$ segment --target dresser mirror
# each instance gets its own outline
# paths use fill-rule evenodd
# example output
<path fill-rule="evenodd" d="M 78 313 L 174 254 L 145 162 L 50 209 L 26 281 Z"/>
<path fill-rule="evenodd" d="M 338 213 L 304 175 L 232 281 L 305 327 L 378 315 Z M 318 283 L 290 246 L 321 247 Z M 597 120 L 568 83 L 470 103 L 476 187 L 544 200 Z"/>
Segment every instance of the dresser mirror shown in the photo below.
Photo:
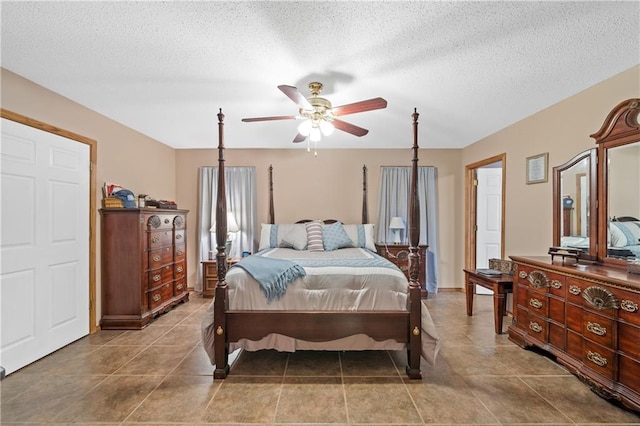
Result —
<path fill-rule="evenodd" d="M 562 165 L 554 167 L 552 173 L 554 197 L 553 202 L 554 221 L 553 234 L 553 243 L 555 247 L 580 249 L 580 258 L 587 259 L 596 259 L 596 235 L 594 231 L 597 226 L 597 218 L 593 208 L 596 204 L 597 185 L 596 172 L 596 159 L 597 151 L 595 148 L 580 153 Z"/>
<path fill-rule="evenodd" d="M 598 223 L 598 239 L 597 258 L 605 262 L 623 264 L 630 260 L 640 259 L 640 99 L 630 99 L 621 103 L 611 111 L 600 130 L 592 136 L 598 145 Z"/>

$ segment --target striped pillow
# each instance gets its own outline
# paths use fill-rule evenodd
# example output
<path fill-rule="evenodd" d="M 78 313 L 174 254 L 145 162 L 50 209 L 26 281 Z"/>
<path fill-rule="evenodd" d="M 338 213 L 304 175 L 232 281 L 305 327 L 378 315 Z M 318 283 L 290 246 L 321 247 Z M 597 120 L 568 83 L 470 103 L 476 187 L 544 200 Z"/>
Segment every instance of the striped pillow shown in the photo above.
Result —
<path fill-rule="evenodd" d="M 315 221 L 306 223 L 307 237 L 307 250 L 312 251 L 324 251 L 323 240 L 323 235 L 322 226 L 321 222 Z"/>

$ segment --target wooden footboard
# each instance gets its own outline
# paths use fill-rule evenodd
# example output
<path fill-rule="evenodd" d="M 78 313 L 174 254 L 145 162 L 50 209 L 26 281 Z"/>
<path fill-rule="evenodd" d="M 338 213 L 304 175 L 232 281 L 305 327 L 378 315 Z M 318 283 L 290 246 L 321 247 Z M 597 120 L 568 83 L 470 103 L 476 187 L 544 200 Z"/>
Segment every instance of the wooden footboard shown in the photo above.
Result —
<path fill-rule="evenodd" d="M 218 189 L 216 215 L 216 220 L 218 283 L 215 290 L 214 311 L 214 327 L 215 331 L 214 348 L 215 363 L 214 378 L 225 379 L 229 372 L 229 345 L 242 339 L 259 340 L 272 333 L 312 342 L 325 342 L 359 334 L 364 334 L 375 340 L 380 341 L 392 339 L 400 343 L 406 343 L 407 351 L 407 361 L 406 372 L 410 379 L 420 379 L 421 337 L 421 295 L 418 280 L 419 207 L 417 189 L 417 164 L 418 160 L 417 129 L 418 113 L 414 111 L 413 117 L 414 135 L 409 214 L 409 239 L 410 247 L 407 309 L 401 311 L 229 311 L 228 288 L 226 281 L 227 264 L 225 253 L 225 238 L 227 234 L 226 213 L 226 201 L 224 191 L 224 151 L 223 124 L 224 116 L 221 110 L 218 116 L 219 137 L 218 154 Z M 363 209 L 363 222 L 369 221 L 366 210 L 366 168 L 365 166 L 363 185 L 364 194 Z M 270 166 L 270 223 L 274 221 L 272 197 L 272 169 Z"/>

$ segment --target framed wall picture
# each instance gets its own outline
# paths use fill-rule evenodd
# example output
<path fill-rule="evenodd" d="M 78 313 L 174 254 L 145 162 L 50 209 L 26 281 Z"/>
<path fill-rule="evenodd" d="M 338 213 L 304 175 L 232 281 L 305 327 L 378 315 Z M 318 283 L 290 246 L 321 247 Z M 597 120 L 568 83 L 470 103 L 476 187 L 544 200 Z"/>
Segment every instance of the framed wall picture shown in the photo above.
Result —
<path fill-rule="evenodd" d="M 538 183 L 547 182 L 548 178 L 548 153 L 544 153 L 526 158 L 526 184 L 533 184 Z"/>

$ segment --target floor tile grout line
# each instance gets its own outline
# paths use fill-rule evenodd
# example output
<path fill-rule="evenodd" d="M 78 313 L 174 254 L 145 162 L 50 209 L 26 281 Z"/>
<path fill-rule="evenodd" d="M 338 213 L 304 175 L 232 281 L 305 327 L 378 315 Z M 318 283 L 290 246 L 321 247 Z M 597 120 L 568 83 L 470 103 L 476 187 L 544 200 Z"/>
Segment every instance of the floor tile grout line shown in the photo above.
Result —
<path fill-rule="evenodd" d="M 568 416 L 561 410 L 557 407 L 543 395 L 541 394 L 535 389 L 526 382 L 522 377 L 518 376 L 518 380 L 523 383 L 523 384 L 537 395 L 544 401 L 552 407 L 557 411 L 564 417 L 570 421 L 570 424 L 576 424 L 576 423 L 573 419 Z"/>

